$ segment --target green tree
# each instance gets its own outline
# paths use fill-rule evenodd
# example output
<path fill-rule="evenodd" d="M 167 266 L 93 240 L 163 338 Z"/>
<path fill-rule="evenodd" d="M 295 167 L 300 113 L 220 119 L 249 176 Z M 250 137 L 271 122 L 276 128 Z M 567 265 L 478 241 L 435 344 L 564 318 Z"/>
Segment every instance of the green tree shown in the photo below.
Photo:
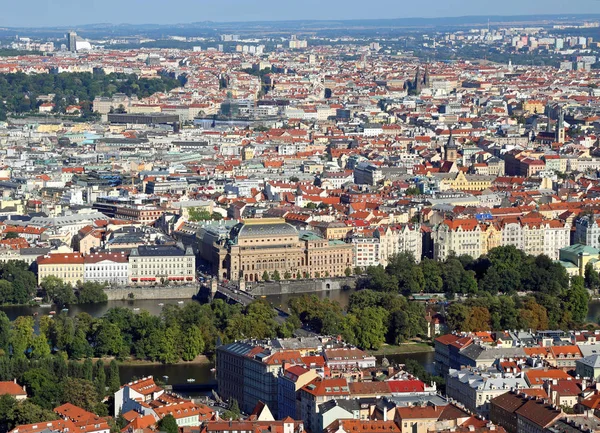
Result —
<path fill-rule="evenodd" d="M 170 414 L 169 414 L 165 416 L 157 423 L 159 430 L 168 433 L 178 433 L 179 431 L 179 427 L 178 427 L 176 419 Z"/>
<path fill-rule="evenodd" d="M 188 208 L 188 217 L 189 221 L 195 222 L 200 221 L 207 221 L 213 219 L 211 212 L 205 210 L 201 210 L 198 208 Z"/>
<path fill-rule="evenodd" d="M 76 301 L 73 289 L 70 285 L 65 283 L 60 279 L 53 276 L 48 276 L 43 279 L 40 285 L 46 294 L 46 298 L 60 306 L 70 304 Z"/>
<path fill-rule="evenodd" d="M 262 275 L 262 278 L 260 278 L 264 281 L 268 281 L 270 278 L 269 273 L 265 270 Z"/>
<path fill-rule="evenodd" d="M 106 302 L 108 299 L 107 295 L 105 292 L 105 286 L 99 283 L 90 282 L 86 282 L 79 285 L 77 289 L 77 300 L 79 304 L 97 303 Z"/>
<path fill-rule="evenodd" d="M 43 333 L 41 333 L 34 337 L 32 341 L 31 353 L 31 357 L 35 359 L 41 359 L 50 356 L 51 350 L 46 337 Z"/>
<path fill-rule="evenodd" d="M 88 411 L 92 411 L 94 410 L 99 399 L 94 384 L 89 380 L 69 377 L 65 380 L 62 400 L 63 403 L 71 403 L 80 407 Z"/>
<path fill-rule="evenodd" d="M 20 425 L 45 422 L 50 421 L 57 420 L 58 416 L 50 409 L 46 409 L 34 403 L 33 398 L 19 402 L 15 407 L 12 413 L 12 417 L 9 421 L 10 426 L 13 427 Z"/>
<path fill-rule="evenodd" d="M 47 370 L 40 368 L 32 368 L 25 372 L 23 376 L 23 383 L 26 387 L 32 403 L 34 403 L 45 409 L 51 409 L 55 407 L 60 403 L 60 399 L 62 392 L 61 387 L 57 385 L 55 376 Z"/>
<path fill-rule="evenodd" d="M 585 268 L 585 284 L 588 289 L 596 291 L 600 289 L 600 277 L 598 273 L 594 268 L 592 263 L 588 263 Z"/>
<path fill-rule="evenodd" d="M 196 325 L 192 325 L 183 333 L 182 350 L 182 359 L 185 361 L 190 361 L 194 360 L 197 356 L 203 352 L 205 347 L 204 341 L 201 330 Z"/>
<path fill-rule="evenodd" d="M 443 285 L 442 274 L 439 264 L 434 260 L 428 258 L 424 258 L 419 265 L 424 278 L 423 291 L 426 293 L 441 293 Z"/>
<path fill-rule="evenodd" d="M 124 341 L 120 329 L 114 324 L 109 322 L 104 319 L 101 319 L 96 328 L 94 335 L 95 349 L 96 355 L 102 357 L 102 356 L 111 355 L 115 356 L 120 354 L 124 346 Z"/>
<path fill-rule="evenodd" d="M 588 313 L 589 301 L 589 295 L 584 286 L 585 285 L 584 278 L 579 276 L 574 276 L 571 280 L 571 286 L 567 289 L 563 298 L 563 309 L 571 314 L 572 319 L 575 324 L 581 324 L 585 322 Z"/>
<path fill-rule="evenodd" d="M 357 346 L 364 349 L 379 349 L 385 341 L 386 328 L 385 324 L 387 320 L 388 311 L 381 307 L 367 307 L 356 312 L 347 314 L 345 320 L 350 331 L 350 341 Z"/>
<path fill-rule="evenodd" d="M 272 278 L 274 281 L 280 281 L 281 279 L 280 275 L 278 271 L 279 270 L 275 270 L 273 273 Z"/>
<path fill-rule="evenodd" d="M 20 357 L 24 357 L 26 351 L 30 348 L 33 343 L 34 335 L 34 321 L 32 317 L 26 316 L 19 316 L 12 324 L 12 328 L 10 332 L 10 344 L 12 348 L 13 356 Z"/>
<path fill-rule="evenodd" d="M 121 384 L 119 376 L 119 367 L 116 361 L 112 359 L 109 365 L 109 369 L 107 379 L 108 386 L 110 395 L 114 393 L 119 390 Z"/>
<path fill-rule="evenodd" d="M 239 419 L 241 415 L 241 411 L 240 410 L 239 405 L 236 399 L 231 399 L 229 407 L 223 414 L 222 418 L 225 420 L 235 420 Z"/>
<path fill-rule="evenodd" d="M 344 272 L 344 273 L 346 277 L 350 277 L 352 274 L 352 269 L 349 267 L 347 267 Z"/>
<path fill-rule="evenodd" d="M 101 360 L 97 360 L 94 367 L 94 384 L 96 391 L 97 396 L 101 399 L 106 395 L 106 374 L 104 364 Z"/>
<path fill-rule="evenodd" d="M 470 308 L 464 304 L 460 303 L 452 303 L 448 308 L 446 316 L 448 325 L 451 330 L 460 331 L 466 330 L 468 325 L 467 321 L 470 315 Z"/>
<path fill-rule="evenodd" d="M 86 380 L 91 381 L 93 380 L 93 363 L 91 359 L 87 357 L 84 361 L 82 371 L 82 378 Z"/>

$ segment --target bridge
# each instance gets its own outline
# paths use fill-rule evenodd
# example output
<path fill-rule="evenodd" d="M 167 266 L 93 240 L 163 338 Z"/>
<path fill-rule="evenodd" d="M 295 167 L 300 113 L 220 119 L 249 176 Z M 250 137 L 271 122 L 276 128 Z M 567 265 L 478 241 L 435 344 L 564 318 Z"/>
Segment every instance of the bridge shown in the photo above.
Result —
<path fill-rule="evenodd" d="M 257 299 L 254 296 L 243 290 L 238 289 L 234 284 L 230 283 L 220 282 L 215 279 L 213 279 L 210 283 L 211 294 L 213 298 L 218 294 L 230 301 L 238 303 L 245 307 Z M 275 319 L 279 324 L 283 324 L 290 314 L 276 307 L 272 307 L 277 314 Z"/>

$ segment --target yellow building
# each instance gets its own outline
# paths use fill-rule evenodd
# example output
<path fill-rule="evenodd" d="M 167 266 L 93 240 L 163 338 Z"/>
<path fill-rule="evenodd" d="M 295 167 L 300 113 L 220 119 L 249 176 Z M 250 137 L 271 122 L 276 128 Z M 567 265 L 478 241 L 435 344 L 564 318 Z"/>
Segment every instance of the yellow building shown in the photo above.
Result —
<path fill-rule="evenodd" d="M 38 275 L 38 284 L 42 282 L 47 276 L 54 276 L 61 279 L 65 282 L 75 286 L 78 281 L 84 281 L 84 256 L 80 253 L 55 253 L 37 257 Z"/>
<path fill-rule="evenodd" d="M 545 111 L 545 106 L 543 102 L 539 100 L 530 100 L 523 102 L 523 111 L 526 112 L 533 114 L 543 114 Z"/>
<path fill-rule="evenodd" d="M 600 271 L 600 250 L 592 247 L 580 244 L 575 244 L 568 247 L 562 248 L 559 251 L 559 261 L 565 268 L 569 276 L 579 276 L 583 277 L 585 274 L 585 269 L 588 263 L 591 263 L 593 267 L 596 271 Z"/>
<path fill-rule="evenodd" d="M 475 175 L 466 175 L 462 172 L 459 172 L 454 179 L 448 182 L 449 188 L 454 190 L 475 191 L 482 191 L 491 187 L 495 176 Z"/>

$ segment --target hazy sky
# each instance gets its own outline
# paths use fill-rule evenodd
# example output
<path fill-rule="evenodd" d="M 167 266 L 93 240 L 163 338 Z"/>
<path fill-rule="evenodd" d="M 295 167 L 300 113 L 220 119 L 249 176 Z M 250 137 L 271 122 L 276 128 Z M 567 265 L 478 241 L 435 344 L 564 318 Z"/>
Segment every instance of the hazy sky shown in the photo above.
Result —
<path fill-rule="evenodd" d="M 139 0 L 0 0 L 0 26 L 48 26 L 99 23 L 184 23 L 196 21 L 240 21 L 308 19 L 402 18 L 413 17 L 439 17 L 473 15 L 521 15 L 545 13 L 557 14 L 568 13 L 600 13 L 600 0 L 385 0 L 366 1 L 350 0 Z"/>

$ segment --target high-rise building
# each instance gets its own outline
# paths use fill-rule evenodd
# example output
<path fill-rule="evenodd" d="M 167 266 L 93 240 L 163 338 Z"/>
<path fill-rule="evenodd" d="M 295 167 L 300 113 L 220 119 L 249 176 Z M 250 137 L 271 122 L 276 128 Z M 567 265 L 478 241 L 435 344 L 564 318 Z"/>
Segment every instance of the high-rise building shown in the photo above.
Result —
<path fill-rule="evenodd" d="M 76 52 L 77 50 L 77 33 L 73 31 L 72 31 L 68 33 L 67 40 L 67 49 L 71 52 Z"/>

